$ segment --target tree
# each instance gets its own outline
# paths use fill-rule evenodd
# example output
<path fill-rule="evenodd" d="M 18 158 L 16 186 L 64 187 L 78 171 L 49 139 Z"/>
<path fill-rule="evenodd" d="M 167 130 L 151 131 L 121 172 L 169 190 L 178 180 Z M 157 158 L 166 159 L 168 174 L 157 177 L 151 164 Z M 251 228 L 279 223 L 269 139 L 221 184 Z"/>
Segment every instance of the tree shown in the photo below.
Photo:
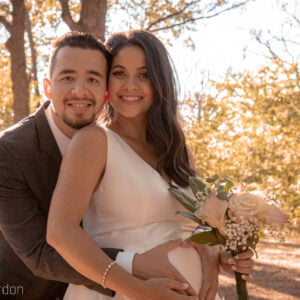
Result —
<path fill-rule="evenodd" d="M 255 40 L 255 41 L 259 43 L 265 51 L 267 57 L 273 59 L 278 59 L 285 60 L 291 62 L 295 62 L 299 61 L 300 37 L 299 31 L 300 27 L 299 10 L 299 4 L 297 0 L 277 0 L 275 4 L 277 8 L 283 12 L 284 19 L 280 21 L 281 27 L 281 31 L 280 35 L 274 35 L 273 28 L 263 30 L 259 29 L 252 29 L 251 34 Z M 298 28 L 298 32 L 291 29 Z"/>
<path fill-rule="evenodd" d="M 15 122 L 23 118 L 29 114 L 29 84 L 26 71 L 25 44 L 24 36 L 26 28 L 25 26 L 26 22 L 26 11 L 25 2 L 21 0 L 11 0 L 12 10 L 11 12 L 9 6 L 2 4 L 1 9 L 6 12 L 9 17 L 5 17 L 4 15 L 0 15 L 0 22 L 3 24 L 10 35 L 5 44 L 10 54 L 11 68 L 11 75 L 13 95 L 15 101 L 13 102 L 14 118 L 14 122 Z"/>
<path fill-rule="evenodd" d="M 188 129 L 190 142 L 195 156 L 199 174 L 204 175 L 217 173 L 223 176 L 233 177 L 236 181 L 242 180 L 254 188 L 265 190 L 269 193 L 278 195 L 287 205 L 293 217 L 300 217 L 300 196 L 298 187 L 300 182 L 300 130 L 300 92 L 299 87 L 300 81 L 299 66 L 295 64 L 289 64 L 278 59 L 253 74 L 247 72 L 236 74 L 228 74 L 223 82 L 214 82 L 213 86 L 215 90 L 214 95 L 202 95 L 201 120 L 197 119 L 198 112 L 194 113 L 195 117 L 190 123 Z"/>
<path fill-rule="evenodd" d="M 46 32 L 53 32 L 52 38 L 55 36 L 55 29 L 60 23 L 60 15 L 65 23 L 69 26 L 70 30 L 77 30 L 91 33 L 103 39 L 106 32 L 125 30 L 133 28 L 141 28 L 156 32 L 170 32 L 177 37 L 184 29 L 193 30 L 197 21 L 215 17 L 220 14 L 232 9 L 236 9 L 253 0 L 232 0 L 228 1 L 212 0 L 185 1 L 181 0 L 168 0 L 163 2 L 156 0 L 135 0 L 131 1 L 117 0 L 83 0 L 79 1 L 71 0 L 61 0 L 57 1 L 51 0 L 43 1 L 8 0 L 0 2 L 0 21 L 10 35 L 6 45 L 11 57 L 11 72 L 13 85 L 13 104 L 15 116 L 14 122 L 29 114 L 30 108 L 29 104 L 30 98 L 28 89 L 30 89 L 31 98 L 34 98 L 34 102 L 38 102 L 39 96 L 37 81 L 37 49 L 41 49 L 45 44 L 49 43 L 49 37 L 45 38 Z M 119 24 L 117 29 L 114 24 L 117 15 Z M 24 45 L 28 46 L 29 53 Z M 163 38 L 167 36 L 162 34 Z"/>
<path fill-rule="evenodd" d="M 59 0 L 61 5 L 62 13 L 62 17 L 63 21 L 67 24 L 72 31 L 88 32 L 103 40 L 104 40 L 105 28 L 105 24 L 107 9 L 107 0 L 82 0 L 81 3 L 80 16 L 78 22 L 74 21 L 71 14 L 69 2 L 68 0 Z"/>

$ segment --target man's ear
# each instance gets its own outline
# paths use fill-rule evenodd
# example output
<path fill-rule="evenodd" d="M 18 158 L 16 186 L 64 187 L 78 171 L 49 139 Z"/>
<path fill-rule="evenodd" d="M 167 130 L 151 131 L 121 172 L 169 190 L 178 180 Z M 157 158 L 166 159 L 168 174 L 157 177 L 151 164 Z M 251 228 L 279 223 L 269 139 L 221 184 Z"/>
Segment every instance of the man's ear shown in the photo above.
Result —
<path fill-rule="evenodd" d="M 44 78 L 43 81 L 43 83 L 44 93 L 49 100 L 53 99 L 52 98 L 52 86 L 50 80 L 48 78 Z"/>

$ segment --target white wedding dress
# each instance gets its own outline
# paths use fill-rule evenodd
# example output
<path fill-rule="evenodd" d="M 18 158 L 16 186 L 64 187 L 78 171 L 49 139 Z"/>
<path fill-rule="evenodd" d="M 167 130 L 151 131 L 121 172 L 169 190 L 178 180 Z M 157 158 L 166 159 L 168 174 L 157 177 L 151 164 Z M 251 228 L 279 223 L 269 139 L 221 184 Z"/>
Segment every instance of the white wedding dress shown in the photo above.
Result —
<path fill-rule="evenodd" d="M 105 173 L 99 186 L 93 195 L 83 221 L 83 228 L 92 239 L 100 246 L 104 248 L 117 248 L 132 252 L 141 253 L 167 241 L 179 238 L 187 238 L 195 227 L 195 224 L 175 212 L 184 208 L 176 201 L 168 190 L 169 186 L 159 173 L 148 164 L 117 134 L 109 129 L 105 129 L 107 136 L 108 147 Z M 181 272 L 196 290 L 200 290 L 202 278 L 201 261 L 194 248 L 178 248 L 170 253 L 170 260 Z M 107 300 L 112 298 L 89 289 L 84 286 L 70 284 L 63 300 Z M 113 299 L 117 300 L 126 299 L 125 297 L 117 293 Z"/>

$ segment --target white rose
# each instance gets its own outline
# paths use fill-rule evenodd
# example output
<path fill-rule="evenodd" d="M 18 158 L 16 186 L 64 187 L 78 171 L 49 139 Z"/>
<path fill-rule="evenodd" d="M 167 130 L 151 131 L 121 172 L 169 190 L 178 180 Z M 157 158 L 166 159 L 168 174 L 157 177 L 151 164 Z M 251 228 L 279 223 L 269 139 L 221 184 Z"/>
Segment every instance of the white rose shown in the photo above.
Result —
<path fill-rule="evenodd" d="M 266 198 L 259 194 L 255 193 L 247 192 L 242 192 L 244 193 L 234 194 L 229 200 L 229 214 L 232 218 L 232 214 L 240 220 L 242 216 L 245 219 L 249 219 L 249 217 L 254 216 L 258 219 L 264 221 L 268 223 L 287 223 L 288 219 L 287 215 L 282 212 L 273 202 L 268 202 Z"/>
<path fill-rule="evenodd" d="M 229 208 L 234 215 L 236 217 L 240 220 L 241 216 L 246 219 L 247 219 L 251 216 L 256 216 L 254 217 L 260 218 L 260 213 L 263 209 L 264 208 L 266 203 L 266 199 L 263 197 L 259 195 L 248 192 L 243 192 L 238 194 L 234 194 L 229 200 Z"/>

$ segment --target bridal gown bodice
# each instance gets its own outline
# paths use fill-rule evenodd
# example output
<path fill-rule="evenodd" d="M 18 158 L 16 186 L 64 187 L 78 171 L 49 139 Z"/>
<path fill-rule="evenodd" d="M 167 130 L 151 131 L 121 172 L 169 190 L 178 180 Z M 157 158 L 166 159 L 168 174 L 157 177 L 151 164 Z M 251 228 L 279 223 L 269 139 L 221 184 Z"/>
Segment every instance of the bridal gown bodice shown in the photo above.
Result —
<path fill-rule="evenodd" d="M 125 251 L 141 253 L 153 247 L 172 239 L 188 237 L 196 225 L 175 212 L 184 209 L 175 199 L 168 190 L 169 186 L 162 176 L 148 164 L 117 134 L 109 129 L 105 129 L 107 137 L 107 158 L 105 172 L 99 185 L 93 195 L 83 221 L 83 227 L 87 234 L 102 248 L 119 248 Z M 82 286 L 69 285 L 65 299 L 76 299 L 101 300 L 112 298 L 97 293 Z M 125 299 L 121 296 L 117 295 L 114 299 Z"/>

